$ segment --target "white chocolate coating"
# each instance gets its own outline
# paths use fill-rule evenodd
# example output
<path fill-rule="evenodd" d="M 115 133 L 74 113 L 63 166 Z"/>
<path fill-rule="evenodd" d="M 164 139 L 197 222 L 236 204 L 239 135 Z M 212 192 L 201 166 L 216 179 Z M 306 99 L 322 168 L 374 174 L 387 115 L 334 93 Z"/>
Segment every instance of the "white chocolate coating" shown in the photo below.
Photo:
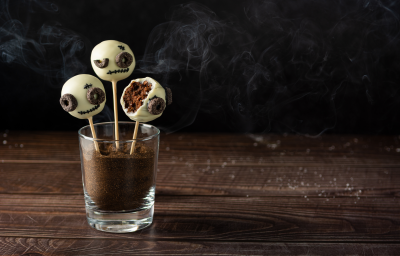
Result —
<path fill-rule="evenodd" d="M 108 40 L 102 42 L 94 47 L 91 54 L 91 64 L 97 76 L 104 80 L 109 81 L 118 81 L 126 78 L 131 75 L 134 69 L 136 64 L 134 55 L 132 51 L 128 45 L 118 41 L 114 40 Z M 117 66 L 115 58 L 120 52 L 127 52 L 133 56 L 133 61 L 131 65 L 127 68 L 121 68 Z M 109 58 L 108 66 L 104 68 L 99 68 L 94 64 L 94 60 L 102 60 L 106 58 Z M 116 73 L 107 74 L 114 71 L 119 71 Z M 123 72 L 128 69 L 130 69 L 126 72 Z M 124 50 L 122 48 L 123 46 Z"/>
<path fill-rule="evenodd" d="M 90 88 L 95 87 L 99 88 L 105 92 L 104 87 L 101 81 L 97 78 L 91 75 L 85 74 L 80 74 L 69 79 L 64 85 L 62 89 L 61 96 L 65 94 L 72 94 L 76 99 L 78 103 L 77 107 L 74 111 L 68 112 L 68 113 L 77 118 L 82 119 L 86 119 L 95 115 L 101 112 L 105 105 L 106 100 L 102 103 L 95 110 L 96 105 L 91 104 L 87 98 L 87 91 L 89 88 L 86 89 L 84 88 L 86 84 L 93 84 Z M 80 113 L 85 112 L 84 115 Z"/>
<path fill-rule="evenodd" d="M 152 84 L 152 88 L 145 99 L 143 100 L 143 104 L 135 113 L 129 112 L 128 114 L 127 110 L 128 110 L 125 106 L 125 102 L 123 99 L 126 89 L 130 87 L 132 85 L 131 84 L 126 87 L 123 92 L 120 100 L 120 104 L 121 104 L 124 111 L 128 117 L 132 120 L 137 121 L 142 123 L 151 121 L 161 116 L 163 114 L 155 115 L 151 114 L 147 109 L 149 100 L 156 96 L 163 99 L 165 102 L 166 98 L 166 93 L 164 88 L 155 80 L 149 77 L 145 77 L 147 78 L 141 78 L 133 80 L 132 81 L 143 83 L 145 81 L 146 81 Z"/>

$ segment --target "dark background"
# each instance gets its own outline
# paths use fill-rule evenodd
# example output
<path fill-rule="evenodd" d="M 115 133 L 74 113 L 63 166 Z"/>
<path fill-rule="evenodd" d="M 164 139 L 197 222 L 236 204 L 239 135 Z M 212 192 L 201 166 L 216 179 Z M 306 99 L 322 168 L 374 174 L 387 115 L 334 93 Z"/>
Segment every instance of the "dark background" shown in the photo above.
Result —
<path fill-rule="evenodd" d="M 399 75 L 400 45 L 399 3 L 392 1 L 224 1 L 124 1 L 120 0 L 106 1 L 39 1 L 27 0 L 1 1 L 0 28 L 0 130 L 76 130 L 87 124 L 87 120 L 79 120 L 64 112 L 58 102 L 63 83 L 72 76 L 83 73 L 95 75 L 90 64 L 90 54 L 93 47 L 104 40 L 117 40 L 129 44 L 135 55 L 137 64 L 132 76 L 118 83 L 119 96 L 132 79 L 149 76 L 172 88 L 175 102 L 165 110 L 163 116 L 151 123 L 168 132 L 182 131 L 229 132 L 281 132 L 307 134 L 313 136 L 323 133 L 350 133 L 397 134 L 400 127 Z M 103 81 L 106 90 L 108 108 L 94 118 L 96 122 L 113 120 L 111 82 Z M 119 107 L 119 120 L 129 120 Z"/>

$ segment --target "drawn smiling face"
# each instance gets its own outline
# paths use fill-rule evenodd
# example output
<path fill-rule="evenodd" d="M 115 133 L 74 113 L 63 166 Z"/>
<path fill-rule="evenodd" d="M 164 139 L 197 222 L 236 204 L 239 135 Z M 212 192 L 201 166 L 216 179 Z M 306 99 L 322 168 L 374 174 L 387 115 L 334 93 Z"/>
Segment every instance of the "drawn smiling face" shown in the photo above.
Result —
<path fill-rule="evenodd" d="M 102 42 L 94 47 L 91 54 L 91 63 L 94 70 L 97 75 L 102 79 L 108 81 L 118 81 L 127 78 L 132 73 L 134 69 L 136 64 L 134 55 L 132 51 L 129 46 L 121 42 L 113 40 L 108 40 Z"/>
<path fill-rule="evenodd" d="M 64 85 L 62 89 L 60 103 L 64 110 L 71 114 L 73 116 L 80 119 L 86 119 L 95 115 L 101 112 L 105 106 L 106 98 L 104 87 L 101 81 L 97 78 L 93 76 L 85 74 L 81 74 L 73 77 L 67 81 Z"/>

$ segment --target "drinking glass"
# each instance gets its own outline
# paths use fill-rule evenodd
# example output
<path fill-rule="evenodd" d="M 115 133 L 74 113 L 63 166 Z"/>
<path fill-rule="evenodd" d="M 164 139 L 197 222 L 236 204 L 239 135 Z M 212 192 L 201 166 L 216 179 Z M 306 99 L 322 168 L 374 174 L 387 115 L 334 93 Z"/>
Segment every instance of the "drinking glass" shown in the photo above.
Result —
<path fill-rule="evenodd" d="M 135 122 L 118 122 L 120 140 L 115 140 L 115 122 L 93 124 L 97 139 L 94 139 L 89 125 L 82 128 L 78 131 L 81 163 L 82 177 L 87 219 L 90 226 L 101 231 L 119 233 L 133 232 L 149 226 L 153 221 L 156 178 L 158 158 L 160 130 L 149 124 L 140 124 L 138 129 L 137 138 L 133 141 L 133 135 L 135 126 Z"/>

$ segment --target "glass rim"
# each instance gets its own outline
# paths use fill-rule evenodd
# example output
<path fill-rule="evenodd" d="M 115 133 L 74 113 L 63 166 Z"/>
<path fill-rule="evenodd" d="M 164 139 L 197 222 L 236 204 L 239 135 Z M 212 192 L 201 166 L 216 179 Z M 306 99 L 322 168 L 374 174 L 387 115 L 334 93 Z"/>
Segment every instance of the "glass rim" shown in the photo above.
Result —
<path fill-rule="evenodd" d="M 86 128 L 90 128 L 90 124 L 85 126 L 84 126 L 78 130 L 78 135 L 82 138 L 90 141 L 105 142 L 128 142 L 141 141 L 145 141 L 150 140 L 160 135 L 160 130 L 156 127 L 152 125 L 143 123 L 139 123 L 139 126 L 151 127 L 156 129 L 156 133 L 152 135 L 146 137 L 134 139 L 126 140 L 118 140 L 102 139 L 94 138 L 83 135 L 81 131 Z M 93 124 L 95 126 L 99 125 L 112 124 L 116 124 L 114 123 L 116 122 L 113 121 L 109 122 L 105 122 Z M 135 124 L 135 122 L 123 121 L 118 121 L 118 124 Z"/>

